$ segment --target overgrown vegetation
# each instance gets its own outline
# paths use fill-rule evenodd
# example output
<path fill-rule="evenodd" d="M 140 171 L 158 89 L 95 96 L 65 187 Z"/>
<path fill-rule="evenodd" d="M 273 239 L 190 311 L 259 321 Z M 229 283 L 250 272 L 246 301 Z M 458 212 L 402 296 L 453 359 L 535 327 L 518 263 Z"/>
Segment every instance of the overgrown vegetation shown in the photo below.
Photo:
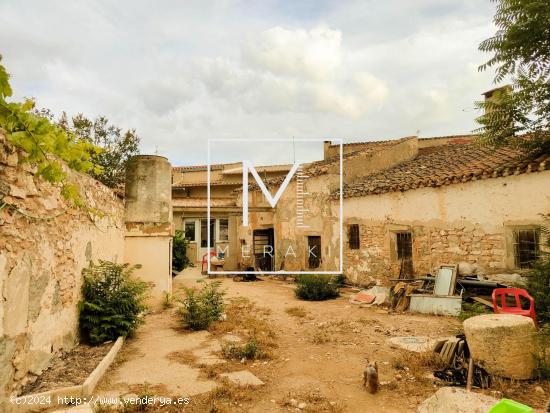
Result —
<path fill-rule="evenodd" d="M 172 266 L 176 271 L 180 271 L 184 269 L 190 265 L 190 261 L 187 256 L 186 252 L 188 241 L 186 240 L 184 231 L 176 230 L 173 238 L 172 249 Z"/>
<path fill-rule="evenodd" d="M 285 312 L 291 316 L 301 318 L 306 317 L 307 313 L 305 309 L 302 307 L 299 306 L 295 307 L 289 307 L 285 309 Z"/>
<path fill-rule="evenodd" d="M 462 321 L 475 316 L 489 313 L 493 313 L 488 307 L 480 303 L 471 303 L 463 302 L 462 309 L 458 317 Z"/>
<path fill-rule="evenodd" d="M 537 332 L 536 341 L 536 352 L 534 356 L 536 361 L 536 367 L 534 375 L 541 380 L 550 380 L 550 324 L 546 324 L 541 327 Z"/>
<path fill-rule="evenodd" d="M 550 251 L 550 228 L 544 226 L 541 230 L 541 237 L 546 240 L 540 244 L 546 244 L 547 251 L 541 251 L 538 259 L 534 264 L 533 268 L 529 271 L 525 279 L 524 287 L 534 299 L 536 312 L 539 323 L 543 324 L 550 323 Z M 546 222 L 550 222 L 550 215 L 545 216 Z"/>
<path fill-rule="evenodd" d="M 319 274 L 305 274 L 297 277 L 296 281 L 298 285 L 295 291 L 297 297 L 304 300 L 315 301 L 320 301 L 335 298 L 339 296 L 339 291 L 338 280 L 333 277 Z"/>
<path fill-rule="evenodd" d="M 276 335 L 268 318 L 270 313 L 268 309 L 257 307 L 247 299 L 243 298 L 233 298 L 230 302 L 226 309 L 227 320 L 213 323 L 209 331 L 217 336 L 222 336 L 227 333 L 236 334 L 244 338 L 243 344 L 237 343 L 231 343 L 223 346 L 223 354 L 226 358 L 233 359 L 269 359 L 273 357 L 274 350 L 277 346 L 276 341 Z"/>
<path fill-rule="evenodd" d="M 194 330 L 204 330 L 208 328 L 213 321 L 219 320 L 225 308 L 223 298 L 225 293 L 219 290 L 221 282 L 204 283 L 201 290 L 185 288 L 186 298 L 181 301 L 182 305 L 181 310 L 185 327 Z"/>
<path fill-rule="evenodd" d="M 101 149 L 96 146 L 91 142 L 79 138 L 74 134 L 63 129 L 46 118 L 33 113 L 35 102 L 31 99 L 27 99 L 23 102 L 8 102 L 6 99 L 12 96 L 12 91 L 9 81 L 9 76 L 5 68 L 0 63 L 0 128 L 5 131 L 7 140 L 16 147 L 22 149 L 26 155 L 19 160 L 37 166 L 36 174 L 51 183 L 61 185 L 61 194 L 75 206 L 85 207 L 85 203 L 81 196 L 80 189 L 73 183 L 68 182 L 67 173 L 63 167 L 63 162 L 71 169 L 81 172 L 99 175 L 103 172 L 102 167 L 93 161 L 101 153 Z"/>
<path fill-rule="evenodd" d="M 255 336 L 252 336 L 243 344 L 232 342 L 225 342 L 222 346 L 222 353 L 225 358 L 230 359 L 235 359 L 239 360 L 244 359 L 252 360 L 258 358 L 263 358 Z"/>
<path fill-rule="evenodd" d="M 114 340 L 120 336 L 129 336 L 142 322 L 142 314 L 146 308 L 144 302 L 148 288 L 147 284 L 132 277 L 132 272 L 140 266 L 131 266 L 127 264 L 118 264 L 107 261 L 99 261 L 98 265 L 91 263 L 89 267 L 83 270 L 84 279 L 82 289 L 83 297 L 79 304 L 79 316 L 81 333 L 84 339 L 91 344 L 96 345 L 110 340 Z"/>
<path fill-rule="evenodd" d="M 482 142 L 498 146 L 506 144 L 512 144 L 534 155 L 550 152 L 550 24 L 550 2 L 542 0 L 493 0 L 498 4 L 494 20 L 497 30 L 494 36 L 482 42 L 479 47 L 481 51 L 494 53 L 492 57 L 478 69 L 496 68 L 495 83 L 499 83 L 510 79 L 513 87 L 496 92 L 494 99 L 476 104 L 478 108 L 485 111 L 477 120 L 481 127 L 478 131 Z M 528 133 L 529 139 L 522 139 L 517 136 Z"/>

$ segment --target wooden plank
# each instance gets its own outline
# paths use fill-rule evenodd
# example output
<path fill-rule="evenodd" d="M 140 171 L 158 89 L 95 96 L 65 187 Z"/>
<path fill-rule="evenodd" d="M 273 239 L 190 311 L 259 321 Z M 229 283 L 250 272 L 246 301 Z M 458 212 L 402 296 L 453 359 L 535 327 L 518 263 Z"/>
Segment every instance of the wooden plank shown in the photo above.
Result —
<path fill-rule="evenodd" d="M 493 309 L 493 303 L 487 300 L 480 297 L 471 297 L 473 300 L 479 303 L 487 306 L 492 309 Z"/>

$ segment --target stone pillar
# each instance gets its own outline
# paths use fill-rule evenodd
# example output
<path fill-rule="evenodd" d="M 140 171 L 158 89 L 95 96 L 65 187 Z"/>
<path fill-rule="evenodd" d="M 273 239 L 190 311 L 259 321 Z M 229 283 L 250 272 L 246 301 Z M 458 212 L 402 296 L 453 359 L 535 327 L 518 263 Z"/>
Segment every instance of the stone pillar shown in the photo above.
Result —
<path fill-rule="evenodd" d="M 166 158 L 154 155 L 139 155 L 132 158 L 128 163 L 126 171 L 125 200 L 125 261 L 131 264 L 139 264 L 143 267 L 136 271 L 136 275 L 152 285 L 150 304 L 153 308 L 158 308 L 162 301 L 164 294 L 172 292 L 171 257 L 173 227 L 172 229 L 171 165 Z"/>

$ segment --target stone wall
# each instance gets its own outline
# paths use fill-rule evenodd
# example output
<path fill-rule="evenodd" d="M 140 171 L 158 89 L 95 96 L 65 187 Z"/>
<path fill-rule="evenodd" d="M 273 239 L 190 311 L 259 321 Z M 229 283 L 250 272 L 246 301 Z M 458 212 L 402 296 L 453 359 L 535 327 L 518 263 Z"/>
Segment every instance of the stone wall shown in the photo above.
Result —
<path fill-rule="evenodd" d="M 46 368 L 54 355 L 75 345 L 78 339 L 77 320 L 77 304 L 79 300 L 82 281 L 81 270 L 92 260 L 96 261 L 100 259 L 122 262 L 124 258 L 123 203 L 108 188 L 86 175 L 69 172 L 70 180 L 78 184 L 89 206 L 101 209 L 106 217 L 92 219 L 86 212 L 73 208 L 68 208 L 60 193 L 60 189 L 33 176 L 33 169 L 29 164 L 18 165 L 19 155 L 0 132 L 0 411 L 5 411 L 1 402 L 7 403 L 5 397 L 16 392 L 22 386 Z M 14 205 L 17 210 L 3 203 Z"/>
<path fill-rule="evenodd" d="M 504 232 L 495 234 L 485 233 L 480 226 L 434 227 L 417 225 L 411 226 L 403 226 L 388 222 L 361 221 L 360 226 L 360 249 L 349 249 L 348 245 L 344 244 L 344 272 L 349 280 L 355 284 L 364 285 L 380 284 L 391 285 L 390 279 L 399 277 L 400 266 L 396 256 L 394 237 L 396 231 L 409 230 L 412 234 L 412 256 L 414 275 L 419 276 L 431 273 L 442 264 L 466 262 L 483 274 L 489 274 L 496 271 L 506 271 L 505 260 L 505 237 Z M 357 219 L 352 222 L 346 223 L 357 223 Z"/>
<path fill-rule="evenodd" d="M 390 284 L 390 279 L 398 277 L 399 271 L 395 241 L 396 232 L 409 230 L 412 234 L 414 275 L 431 273 L 442 264 L 455 264 L 465 262 L 477 269 L 478 274 L 490 276 L 495 274 L 521 272 L 515 267 L 513 235 L 513 229 L 537 227 L 544 224 L 542 215 L 550 213 L 550 170 L 450 185 L 437 188 L 425 188 L 344 199 L 344 273 L 350 282 L 363 285 L 375 284 Z M 360 249 L 349 250 L 347 228 L 349 224 L 360 224 Z M 337 202 L 332 201 L 333 212 L 338 207 Z"/>

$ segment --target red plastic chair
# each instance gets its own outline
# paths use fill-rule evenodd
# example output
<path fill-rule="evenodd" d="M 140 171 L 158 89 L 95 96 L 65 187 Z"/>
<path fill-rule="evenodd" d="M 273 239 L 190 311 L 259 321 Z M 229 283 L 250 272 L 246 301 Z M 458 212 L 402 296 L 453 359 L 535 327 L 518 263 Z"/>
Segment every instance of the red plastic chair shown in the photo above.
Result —
<path fill-rule="evenodd" d="M 217 256 L 216 252 L 214 251 L 210 251 L 209 253 L 205 253 L 202 258 L 201 267 L 201 272 L 204 272 L 204 266 L 207 265 L 208 261 L 207 258 L 210 253 L 210 256 Z"/>
<path fill-rule="evenodd" d="M 525 289 L 513 288 L 497 288 L 493 290 L 492 297 L 494 312 L 497 314 L 516 314 L 532 318 L 538 328 L 538 324 L 535 311 L 535 304 L 534 300 Z M 530 303 L 529 309 L 522 309 L 520 297 L 524 297 L 528 299 Z M 506 302 L 507 295 L 512 295 L 515 299 L 515 306 L 509 307 Z M 500 307 L 498 306 L 497 301 L 500 301 Z"/>

